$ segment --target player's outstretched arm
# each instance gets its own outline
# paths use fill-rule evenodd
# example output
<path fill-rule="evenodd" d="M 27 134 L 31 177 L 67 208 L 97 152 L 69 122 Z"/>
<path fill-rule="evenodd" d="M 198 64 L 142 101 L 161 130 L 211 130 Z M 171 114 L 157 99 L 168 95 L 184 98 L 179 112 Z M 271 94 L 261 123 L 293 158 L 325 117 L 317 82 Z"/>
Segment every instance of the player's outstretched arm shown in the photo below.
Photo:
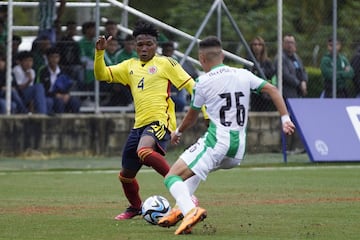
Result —
<path fill-rule="evenodd" d="M 184 87 L 191 96 L 193 93 L 193 89 L 195 85 L 195 83 L 193 79 L 191 79 Z M 209 123 L 209 119 L 208 115 L 206 111 L 206 107 L 204 106 L 202 106 L 201 110 L 203 114 L 204 119 L 207 126 Z"/>
<path fill-rule="evenodd" d="M 171 143 L 174 144 L 178 144 L 181 136 L 184 131 L 189 128 L 195 124 L 198 117 L 199 111 L 198 111 L 194 109 L 190 108 L 186 114 L 184 118 L 179 126 L 171 135 Z"/>
<path fill-rule="evenodd" d="M 282 128 L 285 134 L 289 135 L 293 134 L 295 130 L 295 126 L 293 123 L 290 118 L 283 98 L 276 87 L 268 83 L 263 87 L 262 92 L 269 94 L 281 117 L 282 124 Z"/>

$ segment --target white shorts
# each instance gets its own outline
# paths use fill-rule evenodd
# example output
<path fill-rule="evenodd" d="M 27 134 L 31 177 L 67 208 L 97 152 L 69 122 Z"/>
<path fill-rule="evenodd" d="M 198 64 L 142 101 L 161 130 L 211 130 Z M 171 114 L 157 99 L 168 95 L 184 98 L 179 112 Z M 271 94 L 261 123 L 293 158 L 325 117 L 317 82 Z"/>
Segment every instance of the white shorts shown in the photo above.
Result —
<path fill-rule="evenodd" d="M 218 143 L 212 147 L 207 146 L 205 142 L 205 137 L 203 137 L 198 139 L 198 141 L 187 149 L 185 151 L 180 157 L 196 175 L 200 177 L 204 182 L 210 172 L 220 169 L 227 169 L 235 167 L 241 163 L 241 158 L 232 158 L 225 156 L 229 148 L 227 145 Z"/>

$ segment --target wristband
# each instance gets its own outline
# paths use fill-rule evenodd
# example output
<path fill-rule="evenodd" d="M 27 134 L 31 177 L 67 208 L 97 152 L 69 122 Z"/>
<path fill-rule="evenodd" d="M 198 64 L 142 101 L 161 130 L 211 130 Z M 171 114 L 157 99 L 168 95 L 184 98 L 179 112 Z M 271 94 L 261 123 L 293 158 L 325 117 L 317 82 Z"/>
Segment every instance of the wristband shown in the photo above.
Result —
<path fill-rule="evenodd" d="M 287 122 L 290 121 L 291 123 L 291 120 L 289 116 L 290 115 L 284 115 L 282 116 L 281 117 L 281 121 L 283 125 L 286 121 Z"/>
<path fill-rule="evenodd" d="M 177 137 L 180 137 L 182 134 L 182 132 L 179 132 L 179 128 L 177 128 L 174 133 Z"/>

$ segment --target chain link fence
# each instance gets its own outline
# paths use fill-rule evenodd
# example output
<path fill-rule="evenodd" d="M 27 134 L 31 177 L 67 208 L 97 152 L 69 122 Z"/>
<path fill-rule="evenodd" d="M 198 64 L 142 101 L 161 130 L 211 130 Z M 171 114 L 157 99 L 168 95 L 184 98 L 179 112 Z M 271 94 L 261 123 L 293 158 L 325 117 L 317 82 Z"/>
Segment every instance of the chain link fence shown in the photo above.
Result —
<path fill-rule="evenodd" d="M 129 32 L 121 31 L 119 27 L 129 23 L 130 27 L 139 16 L 123 15 L 123 9 L 114 6 L 107 1 L 100 1 L 100 5 L 95 5 L 97 1 L 78 2 L 68 1 L 59 22 L 55 22 L 56 41 L 38 35 L 40 8 L 36 0 L 23 5 L 13 4 L 13 37 L 11 42 L 13 53 L 12 67 L 18 64 L 17 51 L 30 51 L 33 56 L 33 68 L 36 74 L 34 82 L 45 82 L 50 76 L 40 71 L 49 61 L 47 54 L 51 48 L 55 48 L 60 57 L 58 61 L 61 71 L 71 79 L 73 84 L 67 91 L 72 98 L 77 99 L 71 104 L 77 104 L 74 108 L 67 106 L 62 112 L 102 112 L 111 111 L 120 112 L 133 111 L 131 94 L 128 88 L 119 84 L 111 84 L 95 81 L 93 71 L 94 44 L 98 33 L 115 36 L 117 40 L 111 42 L 105 58 L 106 64 L 115 64 L 135 55 L 133 39 L 128 36 Z M 307 94 L 302 97 L 320 97 L 323 90 L 323 77 L 320 67 L 322 58 L 328 51 L 328 40 L 332 35 L 333 6 L 331 1 L 283 1 L 283 29 L 284 35 L 289 34 L 295 36 L 297 53 L 302 61 L 308 76 Z M 254 56 L 258 56 L 253 50 L 260 46 L 267 48 L 266 58 L 270 61 L 272 70 L 264 72 L 268 81 L 273 84 L 277 84 L 275 59 L 277 54 L 277 7 L 274 1 L 254 1 L 245 3 L 244 1 L 226 1 L 226 5 L 247 42 L 241 42 L 237 36 L 226 15 L 222 12 L 221 20 L 222 36 L 223 43 L 226 50 L 254 62 L 246 50 L 246 45 L 252 48 Z M 338 21 L 337 34 L 342 46 L 341 51 L 349 62 L 356 53 L 356 49 L 359 43 L 358 19 L 356 13 L 360 8 L 360 4 L 356 1 L 338 1 Z M 171 18 L 153 16 L 183 31 L 194 35 L 200 23 L 204 18 L 211 5 L 210 1 L 198 1 L 193 3 L 181 4 L 181 12 L 176 9 L 169 9 L 169 14 L 173 13 Z M 190 42 L 165 29 L 160 29 L 163 37 L 160 42 L 171 40 L 176 42 L 177 50 L 184 53 Z M 251 111 L 275 111 L 274 107 L 267 96 L 255 96 L 252 100 Z M 3 44 L 1 59 L 6 59 L 6 41 L 4 32 L 7 28 L 6 12 L 7 3 L 1 3 L 1 26 L 0 30 L 3 34 L 0 39 Z M 207 35 L 216 35 L 217 24 L 219 19 L 215 17 L 209 21 L 200 37 Z M 356 76 L 346 79 L 346 87 L 349 92 L 348 97 L 354 97 L 358 94 L 355 81 Z M 25 104 L 29 111 L 37 112 L 33 100 Z M 228 65 L 243 66 L 231 59 L 225 59 Z M 99 22 L 94 21 L 97 17 L 96 6 L 100 7 Z M 189 54 L 196 59 L 196 49 Z M 152 15 L 147 10 L 144 3 L 144 14 Z M 196 22 L 190 20 L 193 15 L 197 16 Z M 248 68 L 258 74 L 259 70 Z M 200 67 L 194 64 L 200 74 Z M 355 74 L 359 69 L 353 69 Z M 4 93 L 0 99 L 5 99 Z"/>

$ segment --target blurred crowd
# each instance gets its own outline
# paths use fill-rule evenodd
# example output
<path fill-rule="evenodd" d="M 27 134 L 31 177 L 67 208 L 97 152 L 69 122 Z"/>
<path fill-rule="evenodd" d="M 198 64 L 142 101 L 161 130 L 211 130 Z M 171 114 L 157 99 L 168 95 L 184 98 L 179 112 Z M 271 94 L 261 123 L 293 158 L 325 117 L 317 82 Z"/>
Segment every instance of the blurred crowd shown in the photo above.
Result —
<path fill-rule="evenodd" d="M 32 43 L 31 51 L 19 51 L 19 47 L 22 42 L 22 37 L 18 35 L 12 35 L 12 46 L 6 46 L 7 38 L 7 5 L 0 5 L 0 113 L 6 113 L 6 47 L 12 47 L 11 78 L 11 113 L 35 113 L 51 115 L 61 113 L 79 113 L 81 106 L 93 106 L 94 102 L 95 79 L 93 69 L 95 49 L 96 25 L 92 20 L 81 23 L 74 21 L 60 22 L 65 8 L 65 0 L 53 1 L 46 0 L 39 3 L 39 30 L 36 38 Z M 336 97 L 341 98 L 355 97 L 348 92 L 355 92 L 355 96 L 360 97 L 360 48 L 356 49 L 350 61 L 341 51 L 342 40 L 338 39 L 335 44 L 331 38 L 325 40 L 328 51 L 321 60 L 320 68 L 324 82 L 323 92 L 320 97 L 329 98 L 333 95 L 332 85 L 332 56 L 333 46 L 336 46 L 337 60 Z M 295 36 L 287 33 L 283 39 L 283 98 L 300 98 L 307 96 L 308 77 L 297 47 Z M 112 40 L 105 51 L 105 61 L 107 65 L 113 65 L 137 56 L 135 49 L 135 41 L 132 35 L 128 35 L 120 31 L 116 21 L 108 20 L 104 25 L 102 34 L 107 37 L 112 36 Z M 249 70 L 277 86 L 277 55 L 271 60 L 267 53 L 266 42 L 261 36 L 257 36 L 249 42 L 251 52 L 247 58 L 256 64 Z M 127 106 L 133 103 L 132 97 L 129 89 L 125 85 L 100 82 L 100 106 Z M 253 92 L 251 98 L 250 111 L 274 111 L 275 109 L 267 95 Z M 171 88 L 171 96 L 178 112 L 185 111 L 190 99 L 189 95 L 185 92 Z M 159 54 L 179 60 L 175 55 L 176 44 L 163 35 L 159 45 L 162 49 Z M 186 60 L 182 66 L 195 80 L 198 76 L 199 70 Z M 61 26 L 65 26 L 65 31 L 61 30 Z M 355 88 L 349 91 L 348 86 Z M 56 2 L 60 3 L 57 7 Z M 352 84 L 348 84 L 349 80 Z"/>
<path fill-rule="evenodd" d="M 51 115 L 65 113 L 79 113 L 81 106 L 94 105 L 94 98 L 95 80 L 93 70 L 95 48 L 96 26 L 95 22 L 89 21 L 81 23 L 79 31 L 78 22 L 68 20 L 65 24 L 65 31 L 61 31 L 61 18 L 64 12 L 65 0 L 51 1 L 39 1 L 39 31 L 33 42 L 30 50 L 20 51 L 19 47 L 22 42 L 22 37 L 18 35 L 12 35 L 11 91 L 11 113 L 34 113 Z M 113 40 L 106 52 L 106 63 L 112 65 L 133 57 L 137 57 L 134 39 L 131 35 L 121 34 L 115 21 L 108 20 L 104 25 L 104 35 L 112 36 Z M 6 103 L 5 99 L 7 79 L 6 73 L 7 25 L 7 5 L 0 5 L 0 113 L 6 113 Z M 105 83 L 100 83 L 101 106 L 126 106 L 132 103 L 131 95 L 127 87 L 120 85 L 112 85 Z M 61 2 L 57 7 L 56 2 Z"/>
<path fill-rule="evenodd" d="M 12 35 L 11 92 L 11 113 L 34 113 L 51 115 L 65 113 L 79 113 L 81 106 L 94 106 L 95 79 L 93 69 L 95 49 L 96 25 L 95 21 L 86 21 L 80 24 L 75 21 L 64 22 L 65 30 L 61 30 L 61 19 L 65 6 L 65 0 L 60 0 L 60 5 L 56 6 L 56 1 L 40 1 L 39 6 L 39 31 L 31 46 L 31 50 L 20 51 L 19 47 L 22 42 L 22 37 L 18 35 Z M 105 52 L 105 61 L 107 65 L 113 65 L 137 56 L 135 49 L 135 41 L 134 36 L 120 32 L 117 21 L 107 20 L 103 26 L 103 30 L 100 34 L 112 38 Z M 6 113 L 6 71 L 7 9 L 6 5 L 0 5 L 0 12 L 0 113 Z M 133 100 L 129 89 L 121 84 L 109 84 L 105 82 L 99 82 L 100 94 L 100 106 L 130 106 Z M 189 96 L 172 92 L 172 98 L 176 103 L 177 111 L 183 111 L 186 104 L 189 100 Z M 197 77 L 197 70 L 187 62 L 183 65 L 190 70 L 193 77 Z M 171 42 L 162 33 L 158 43 Z M 158 54 L 162 54 L 160 48 Z"/>

